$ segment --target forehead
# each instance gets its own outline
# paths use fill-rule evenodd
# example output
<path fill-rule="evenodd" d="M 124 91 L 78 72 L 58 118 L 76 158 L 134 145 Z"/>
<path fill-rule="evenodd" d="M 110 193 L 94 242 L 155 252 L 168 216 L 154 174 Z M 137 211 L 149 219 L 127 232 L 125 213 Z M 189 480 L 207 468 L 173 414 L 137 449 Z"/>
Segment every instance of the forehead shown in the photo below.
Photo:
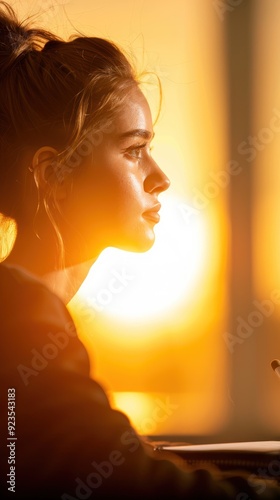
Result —
<path fill-rule="evenodd" d="M 135 88 L 128 93 L 121 108 L 115 117 L 115 133 L 120 139 L 128 137 L 131 131 L 147 131 L 149 136 L 152 136 L 153 132 L 153 126 L 151 113 L 149 105 L 143 93 L 137 88 Z"/>

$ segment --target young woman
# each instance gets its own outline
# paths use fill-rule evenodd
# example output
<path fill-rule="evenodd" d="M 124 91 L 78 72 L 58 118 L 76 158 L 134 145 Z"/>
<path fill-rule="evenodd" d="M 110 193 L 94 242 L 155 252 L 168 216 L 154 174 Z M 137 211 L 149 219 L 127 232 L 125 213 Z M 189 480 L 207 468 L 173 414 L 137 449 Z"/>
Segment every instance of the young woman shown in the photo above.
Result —
<path fill-rule="evenodd" d="M 143 252 L 152 246 L 154 239 L 154 226 L 159 220 L 159 195 L 169 187 L 169 180 L 152 158 L 150 148 L 153 132 L 151 113 L 134 70 L 122 52 L 112 43 L 103 39 L 78 36 L 67 42 L 48 32 L 33 28 L 19 22 L 9 5 L 0 2 L 0 213 L 16 221 L 17 235 L 13 249 L 0 267 L 1 371 L 1 444 L 1 498 L 55 499 L 122 498 L 199 498 L 204 499 L 255 498 L 278 498 L 269 486 L 261 496 L 238 474 L 227 479 L 211 475 L 207 470 L 185 471 L 167 460 L 156 458 L 131 427 L 125 415 L 112 409 L 102 388 L 90 377 L 88 356 L 77 336 L 71 317 L 64 305 L 77 290 L 93 262 L 104 248 L 111 246 Z M 2 247 L 5 247 L 5 221 L 3 217 Z"/>

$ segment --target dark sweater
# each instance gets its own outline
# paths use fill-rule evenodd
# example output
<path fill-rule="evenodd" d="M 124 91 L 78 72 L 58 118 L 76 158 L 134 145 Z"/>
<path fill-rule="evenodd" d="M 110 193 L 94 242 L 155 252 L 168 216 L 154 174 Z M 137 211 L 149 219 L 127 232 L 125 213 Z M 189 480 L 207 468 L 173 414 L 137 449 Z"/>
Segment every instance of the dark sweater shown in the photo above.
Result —
<path fill-rule="evenodd" d="M 242 500 L 270 498 L 280 498 L 280 493 L 267 487 L 262 495 L 257 494 L 257 488 L 250 489 L 247 481 L 236 474 L 231 478 L 225 479 L 204 470 L 184 471 L 169 460 L 157 458 L 136 434 L 125 415 L 111 408 L 104 390 L 89 375 L 89 360 L 86 350 L 78 338 L 71 316 L 62 302 L 35 278 L 21 269 L 2 265 L 0 267 L 0 316 L 1 320 L 0 351 L 0 487 L 1 499 L 9 498 L 35 500 L 76 500 L 110 498 L 121 499 L 157 499 L 161 498 L 180 499 L 229 499 Z M 7 424 L 8 414 L 8 397 L 9 401 L 9 430 Z M 15 489 L 12 485 L 15 473 Z"/>

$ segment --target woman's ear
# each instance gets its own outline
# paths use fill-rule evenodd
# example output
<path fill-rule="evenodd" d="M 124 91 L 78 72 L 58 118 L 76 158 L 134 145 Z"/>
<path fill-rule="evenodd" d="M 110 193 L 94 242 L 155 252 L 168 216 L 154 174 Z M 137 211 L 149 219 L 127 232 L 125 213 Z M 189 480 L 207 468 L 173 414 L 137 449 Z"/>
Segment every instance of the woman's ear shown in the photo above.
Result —
<path fill-rule="evenodd" d="M 31 166 L 30 171 L 34 173 L 34 177 L 36 184 L 38 188 L 45 192 L 52 192 L 58 202 L 59 201 L 66 198 L 66 187 L 59 174 L 58 151 L 54 148 L 49 146 L 45 146 L 38 149 L 35 153 L 33 157 Z"/>

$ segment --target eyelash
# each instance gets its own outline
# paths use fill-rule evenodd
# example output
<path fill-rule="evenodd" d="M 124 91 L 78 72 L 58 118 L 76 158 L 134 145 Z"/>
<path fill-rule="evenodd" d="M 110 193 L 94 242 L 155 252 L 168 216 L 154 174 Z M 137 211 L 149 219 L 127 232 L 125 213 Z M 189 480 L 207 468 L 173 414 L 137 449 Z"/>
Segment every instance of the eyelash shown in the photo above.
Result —
<path fill-rule="evenodd" d="M 134 159 L 139 160 L 137 161 L 142 160 L 142 151 L 146 148 L 147 144 L 148 143 L 143 143 L 145 144 L 140 144 L 136 146 L 132 146 L 125 150 L 126 154 Z M 150 145 L 148 149 L 149 153 L 152 151 L 152 147 Z"/>

